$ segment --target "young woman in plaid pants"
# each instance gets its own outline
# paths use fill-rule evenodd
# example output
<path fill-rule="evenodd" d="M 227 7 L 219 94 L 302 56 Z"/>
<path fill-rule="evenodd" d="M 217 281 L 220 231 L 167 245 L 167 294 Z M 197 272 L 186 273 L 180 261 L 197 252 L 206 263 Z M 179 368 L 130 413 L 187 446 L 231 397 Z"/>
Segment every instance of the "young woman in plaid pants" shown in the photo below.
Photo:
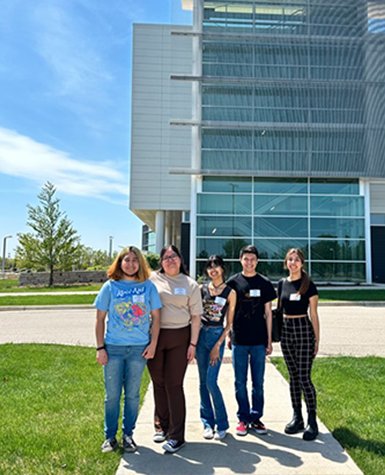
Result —
<path fill-rule="evenodd" d="M 316 417 L 316 392 L 311 379 L 311 371 L 313 362 L 318 352 L 320 335 L 318 314 L 317 310 L 318 302 L 318 293 L 313 281 L 312 283 L 304 269 L 305 260 L 302 250 L 294 247 L 288 251 L 283 265 L 289 272 L 288 278 L 281 280 L 279 286 L 281 290 L 279 297 L 284 316 L 281 343 L 282 352 L 290 375 L 290 390 L 291 400 L 294 412 L 293 419 L 285 426 L 285 433 L 294 434 L 304 429 L 304 423 L 301 408 L 301 396 L 303 392 L 308 413 L 308 424 L 303 435 L 303 440 L 314 440 L 318 434 L 318 429 Z M 310 319 L 308 315 L 309 309 Z"/>

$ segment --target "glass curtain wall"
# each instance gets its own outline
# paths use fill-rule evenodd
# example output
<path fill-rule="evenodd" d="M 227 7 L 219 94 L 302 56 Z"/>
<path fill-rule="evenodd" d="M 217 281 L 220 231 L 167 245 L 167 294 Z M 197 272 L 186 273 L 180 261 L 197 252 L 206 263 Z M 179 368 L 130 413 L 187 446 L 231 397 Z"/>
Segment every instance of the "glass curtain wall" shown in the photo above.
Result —
<path fill-rule="evenodd" d="M 308 261 L 308 270 L 314 280 L 321 282 L 362 282 L 366 280 L 365 267 L 365 240 L 364 197 L 360 195 L 358 180 L 354 179 L 223 177 L 203 177 L 202 188 L 198 196 L 197 231 L 197 273 L 201 276 L 203 264 L 210 254 L 221 254 L 228 263 L 230 274 L 241 269 L 238 261 L 240 248 L 248 244 L 255 244 L 259 251 L 260 257 L 259 270 L 274 280 L 281 278 L 284 273 L 282 264 L 287 251 L 293 247 L 300 247 L 304 252 Z"/>

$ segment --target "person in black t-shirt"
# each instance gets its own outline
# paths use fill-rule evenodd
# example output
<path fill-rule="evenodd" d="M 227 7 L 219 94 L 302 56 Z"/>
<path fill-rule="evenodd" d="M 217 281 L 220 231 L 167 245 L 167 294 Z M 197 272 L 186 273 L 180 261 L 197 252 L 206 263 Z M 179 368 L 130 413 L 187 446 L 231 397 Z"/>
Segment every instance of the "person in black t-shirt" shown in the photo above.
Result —
<path fill-rule="evenodd" d="M 271 302 L 277 297 L 270 280 L 256 272 L 258 261 L 258 252 L 256 246 L 250 245 L 241 249 L 240 260 L 243 270 L 229 279 L 227 284 L 236 291 L 237 301 L 231 338 L 232 355 L 235 378 L 235 392 L 238 405 L 237 417 L 239 421 L 236 430 L 237 435 L 247 435 L 249 425 L 259 434 L 266 434 L 267 430 L 262 421 L 264 402 L 264 390 L 263 386 L 265 366 L 265 356 L 272 353 L 272 340 L 271 336 L 272 320 Z M 250 405 L 247 390 L 247 375 L 250 362 L 252 382 L 252 400 Z"/>
<path fill-rule="evenodd" d="M 294 414 L 293 419 L 285 426 L 285 433 L 294 434 L 304 429 L 304 423 L 301 408 L 301 395 L 303 392 L 308 412 L 308 425 L 303 435 L 303 440 L 314 440 L 318 434 L 318 428 L 316 418 L 316 392 L 311 379 L 311 371 L 313 361 L 318 352 L 319 340 L 319 321 L 317 309 L 318 303 L 318 294 L 317 289 L 304 270 L 305 259 L 301 249 L 293 248 L 288 251 L 284 263 L 284 267 L 289 270 L 289 278 L 281 279 L 278 285 L 278 299 L 284 315 L 281 343 L 282 352 L 290 375 L 290 393 Z M 310 311 L 310 320 L 308 316 L 308 307 Z"/>

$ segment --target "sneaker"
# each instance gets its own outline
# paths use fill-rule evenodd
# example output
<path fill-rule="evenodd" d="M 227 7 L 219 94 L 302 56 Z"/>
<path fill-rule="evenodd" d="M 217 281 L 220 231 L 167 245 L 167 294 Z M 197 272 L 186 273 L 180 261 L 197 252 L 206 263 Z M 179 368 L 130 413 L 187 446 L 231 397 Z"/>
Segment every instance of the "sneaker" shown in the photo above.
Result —
<path fill-rule="evenodd" d="M 127 435 L 123 435 L 122 441 L 123 443 L 123 447 L 125 452 L 129 452 L 132 453 L 136 451 L 137 450 L 137 446 L 132 437 L 132 436 Z"/>
<path fill-rule="evenodd" d="M 115 438 L 106 439 L 102 445 L 101 448 L 102 452 L 105 453 L 113 452 L 118 447 L 118 443 L 116 438 L 114 437 Z"/>
<path fill-rule="evenodd" d="M 207 424 L 204 428 L 203 433 L 203 437 L 208 440 L 213 439 L 214 435 L 213 429 L 208 425 Z"/>
<path fill-rule="evenodd" d="M 254 420 L 251 424 L 252 429 L 258 434 L 263 435 L 268 433 L 267 429 L 260 419 Z"/>
<path fill-rule="evenodd" d="M 214 439 L 217 440 L 222 440 L 226 437 L 227 433 L 226 430 L 217 430 L 217 431 L 214 436 Z"/>
<path fill-rule="evenodd" d="M 181 448 L 184 446 L 184 442 L 179 441 L 174 439 L 171 439 L 167 441 L 162 447 L 166 452 L 172 453 L 176 452 Z"/>
<path fill-rule="evenodd" d="M 167 438 L 165 433 L 163 432 L 165 431 L 156 431 L 154 435 L 153 436 L 153 441 L 156 443 L 160 443 L 165 441 L 166 439 Z"/>
<path fill-rule="evenodd" d="M 239 422 L 236 428 L 236 434 L 242 436 L 243 436 L 247 435 L 248 431 L 248 424 L 244 423 L 243 421 L 239 421 Z"/>

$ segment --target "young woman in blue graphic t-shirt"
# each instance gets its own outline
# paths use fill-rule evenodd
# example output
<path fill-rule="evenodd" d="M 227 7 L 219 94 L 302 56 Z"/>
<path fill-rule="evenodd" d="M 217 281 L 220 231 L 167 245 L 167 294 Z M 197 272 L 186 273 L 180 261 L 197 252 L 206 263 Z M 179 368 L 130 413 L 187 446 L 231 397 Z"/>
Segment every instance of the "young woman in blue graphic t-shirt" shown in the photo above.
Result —
<path fill-rule="evenodd" d="M 145 258 L 137 248 L 130 246 L 121 251 L 107 272 L 109 279 L 103 286 L 93 304 L 97 309 L 96 322 L 97 362 L 104 368 L 105 393 L 105 440 L 102 446 L 102 452 L 110 452 L 116 449 L 118 445 L 116 437 L 118 426 L 122 388 L 124 387 L 124 401 L 122 421 L 123 447 L 126 452 L 135 452 L 137 447 L 133 439 L 133 432 L 138 415 L 140 386 L 142 374 L 147 360 L 154 357 L 160 328 L 160 314 L 161 302 L 155 286 L 149 279 L 150 271 Z M 105 331 L 105 321 L 108 313 L 107 328 Z"/>

